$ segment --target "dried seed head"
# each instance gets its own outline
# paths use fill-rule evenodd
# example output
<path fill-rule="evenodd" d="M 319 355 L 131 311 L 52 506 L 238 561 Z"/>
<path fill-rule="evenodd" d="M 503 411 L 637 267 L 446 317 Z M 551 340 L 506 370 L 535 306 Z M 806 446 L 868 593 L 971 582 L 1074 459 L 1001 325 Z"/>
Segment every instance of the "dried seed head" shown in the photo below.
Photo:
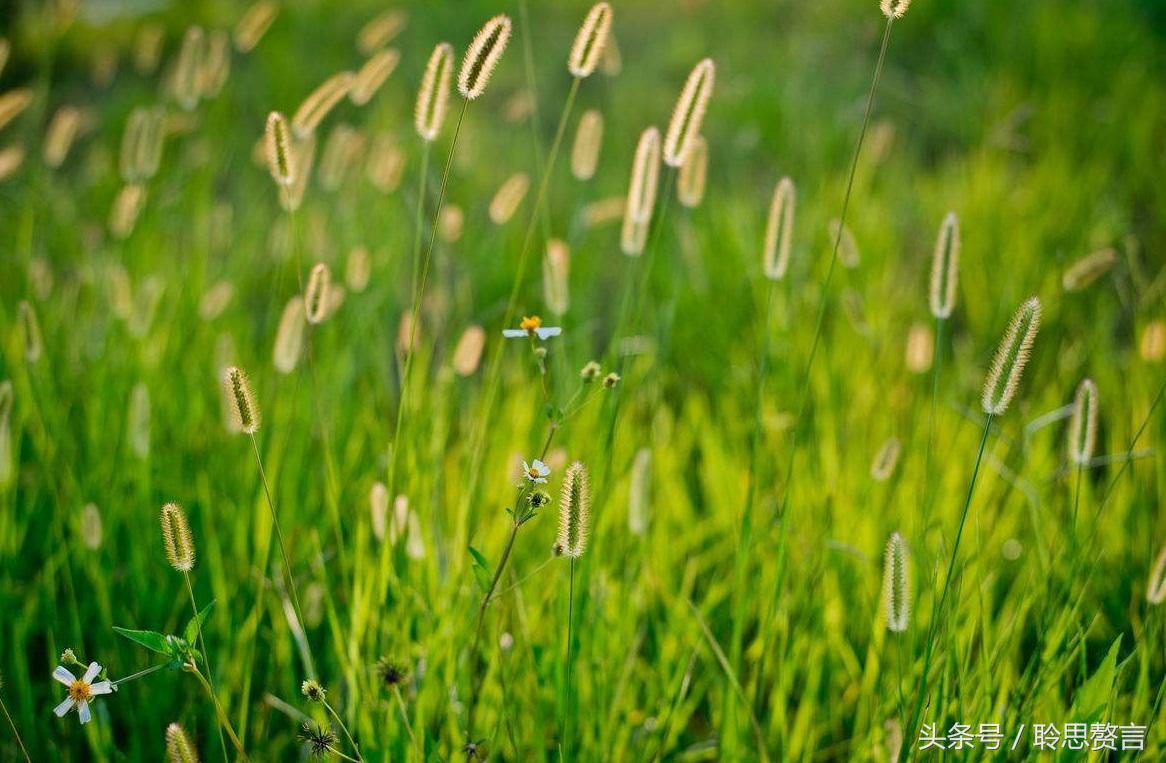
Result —
<path fill-rule="evenodd" d="M 790 258 L 796 201 L 796 191 L 792 180 L 788 177 L 783 177 L 776 187 L 768 216 L 764 246 L 764 270 L 766 277 L 772 280 L 781 280 L 786 274 Z"/>
<path fill-rule="evenodd" d="M 696 138 L 700 134 L 708 102 L 712 94 L 715 78 L 715 65 L 711 59 L 706 58 L 699 62 L 690 74 L 674 109 L 664 143 L 663 150 L 664 162 L 675 169 L 682 166 Z"/>
<path fill-rule="evenodd" d="M 247 53 L 254 49 L 279 14 L 279 5 L 272 0 L 259 0 L 250 7 L 237 24 L 233 33 L 233 39 L 235 47 L 240 53 Z"/>
<path fill-rule="evenodd" d="M 28 301 L 21 301 L 18 308 L 20 319 L 23 349 L 26 360 L 30 363 L 36 363 L 42 355 L 43 347 L 39 322 L 35 310 Z"/>
<path fill-rule="evenodd" d="M 331 274 L 327 264 L 319 263 L 311 270 L 304 295 L 305 316 L 308 323 L 315 325 L 321 323 L 328 316 L 328 295 L 331 285 Z"/>
<path fill-rule="evenodd" d="M 589 109 L 582 115 L 578 124 L 572 149 L 571 160 L 571 170 L 574 177 L 579 180 L 587 180 L 593 177 L 595 173 L 602 144 L 603 132 L 603 118 L 601 113 L 594 109 Z"/>
<path fill-rule="evenodd" d="M 193 25 L 187 29 L 175 63 L 170 85 L 172 96 L 185 111 L 193 110 L 197 105 L 201 94 L 200 79 L 201 67 L 205 57 L 205 38 L 202 28 Z"/>
<path fill-rule="evenodd" d="M 1021 376 L 1028 359 L 1040 323 L 1041 305 L 1038 298 L 1034 297 L 1023 303 L 1014 316 L 1002 341 L 998 348 L 985 384 L 982 399 L 982 406 L 985 413 L 999 416 L 1004 413 L 1016 391 Z"/>
<path fill-rule="evenodd" d="M 25 110 L 31 103 L 33 99 L 33 91 L 29 88 L 16 88 L 0 95 L 0 130 L 5 127 Z"/>
<path fill-rule="evenodd" d="M 1074 262 L 1064 273 L 1062 277 L 1062 286 L 1066 291 L 1073 292 L 1082 290 L 1102 277 L 1116 264 L 1118 257 L 1116 250 L 1112 248 L 1107 248 L 1092 253 Z"/>
<path fill-rule="evenodd" d="M 249 380 L 245 372 L 240 367 L 232 366 L 226 369 L 223 375 L 224 392 L 230 405 L 233 417 L 239 430 L 244 433 L 253 434 L 259 429 L 261 421 L 260 412 L 256 404 Z"/>
<path fill-rule="evenodd" d="M 168 763 L 198 763 L 198 758 L 194 747 L 187 736 L 183 728 L 178 723 L 171 723 L 166 730 L 166 744 Z"/>
<path fill-rule="evenodd" d="M 454 52 L 452 46 L 444 42 L 437 45 L 429 57 L 418 94 L 415 109 L 415 128 L 422 139 L 428 142 L 435 140 L 443 125 L 448 108 L 450 85 L 454 64 Z"/>
<path fill-rule="evenodd" d="M 549 312 L 557 316 L 563 316 L 569 308 L 569 282 L 570 250 L 568 244 L 560 239 L 552 239 L 547 242 L 547 250 L 543 265 L 544 300 Z"/>
<path fill-rule="evenodd" d="M 901 451 L 901 444 L 897 438 L 891 437 L 882 444 L 872 463 L 870 471 L 871 476 L 875 481 L 882 482 L 890 478 L 896 467 Z"/>
<path fill-rule="evenodd" d="M 1141 335 L 1140 348 L 1141 357 L 1145 360 L 1151 362 L 1159 362 L 1166 354 L 1166 323 L 1161 320 L 1154 320 L 1146 326 Z"/>
<path fill-rule="evenodd" d="M 829 221 L 828 228 L 831 244 L 838 240 L 838 258 L 842 265 L 848 269 L 855 269 L 860 263 L 860 254 L 856 240 L 852 232 L 847 226 L 843 226 L 839 218 L 834 218 Z"/>
<path fill-rule="evenodd" d="M 195 551 L 192 532 L 185 513 L 180 506 L 174 503 L 167 503 L 162 507 L 160 516 L 162 533 L 165 551 L 169 564 L 178 572 L 189 572 L 193 569 L 195 562 Z"/>
<path fill-rule="evenodd" d="M 612 20 L 612 9 L 608 2 L 599 2 L 590 9 L 577 34 L 569 55 L 568 64 L 569 71 L 575 78 L 586 78 L 594 72 L 600 61 L 609 37 Z"/>
<path fill-rule="evenodd" d="M 207 42 L 204 59 L 201 63 L 198 75 L 198 85 L 201 97 L 209 99 L 218 96 L 229 77 L 230 67 L 230 38 L 224 30 L 215 30 L 210 35 Z"/>
<path fill-rule="evenodd" d="M 1165 544 L 1157 556 L 1151 572 L 1147 588 L 1146 597 L 1149 603 L 1157 605 L 1166 601 L 1166 546 Z"/>
<path fill-rule="evenodd" d="M 57 168 L 61 166 L 66 158 L 81 127 L 82 119 L 80 110 L 71 106 L 62 106 L 54 115 L 47 129 L 43 154 L 46 165 L 52 168 Z"/>
<path fill-rule="evenodd" d="M 394 49 L 386 49 L 375 54 L 367 61 L 357 73 L 349 93 L 350 100 L 357 105 L 363 105 L 369 102 L 372 97 L 396 68 L 400 59 L 400 53 Z"/>
<path fill-rule="evenodd" d="M 128 238 L 135 226 L 146 199 L 146 190 L 143 185 L 132 183 L 122 187 L 115 199 L 110 213 L 109 228 L 114 237 L 120 240 Z"/>
<path fill-rule="evenodd" d="M 880 0 L 880 8 L 883 14 L 889 19 L 903 17 L 909 6 L 911 0 Z"/>
<path fill-rule="evenodd" d="M 708 157 L 708 151 L 707 142 L 703 136 L 696 136 L 687 158 L 680 168 L 677 181 L 677 191 L 678 199 L 682 206 L 692 209 L 698 207 L 703 199 L 706 184 Z"/>
<path fill-rule="evenodd" d="M 358 33 L 356 41 L 358 50 L 365 55 L 369 55 L 388 44 L 400 34 L 408 24 L 408 13 L 401 9 L 390 9 L 367 22 Z"/>
<path fill-rule="evenodd" d="M 305 323 L 304 303 L 300 297 L 293 297 L 284 308 L 276 333 L 273 352 L 273 363 L 277 371 L 282 374 L 287 374 L 294 370 L 301 356 Z"/>
<path fill-rule="evenodd" d="M 660 132 L 654 127 L 649 127 L 641 135 L 636 149 L 629 189 L 627 196 L 621 240 L 622 251 L 629 256 L 637 256 L 642 253 L 652 216 L 657 194 L 661 151 Z"/>
<path fill-rule="evenodd" d="M 502 225 L 509 221 L 524 199 L 530 184 L 529 176 L 525 173 L 519 172 L 508 178 L 500 188 L 491 201 L 489 208 L 489 217 L 494 224 Z"/>
<path fill-rule="evenodd" d="M 563 555 L 573 558 L 579 558 L 584 552 L 587 538 L 590 504 L 590 490 L 588 474 L 583 464 L 577 461 L 568 467 L 564 480 L 560 502 L 560 520 L 557 545 Z"/>
<path fill-rule="evenodd" d="M 926 373 L 931 368 L 934 356 L 935 337 L 931 327 L 922 323 L 916 323 L 911 326 L 907 339 L 906 354 L 906 365 L 909 371 L 916 374 Z"/>
<path fill-rule="evenodd" d="M 397 145 L 392 136 L 388 134 L 377 135 L 374 140 L 368 157 L 366 175 L 368 179 L 377 189 L 386 194 L 394 192 L 399 187 L 406 162 L 405 154 Z"/>
<path fill-rule="evenodd" d="M 628 517 L 628 528 L 633 535 L 642 536 L 647 533 L 651 509 L 651 450 L 647 448 L 641 448 L 637 453 L 633 462 L 629 492 Z"/>
<path fill-rule="evenodd" d="M 1096 385 L 1091 379 L 1085 378 L 1079 385 L 1076 390 L 1068 432 L 1068 449 L 1070 462 L 1079 466 L 1086 466 L 1092 458 L 1096 442 L 1098 407 L 1098 394 Z"/>
<path fill-rule="evenodd" d="M 456 346 L 451 363 L 455 373 L 463 377 L 467 377 L 475 373 L 479 366 L 486 338 L 485 331 L 481 326 L 474 325 L 465 329 Z"/>
<path fill-rule="evenodd" d="M 119 166 L 122 179 L 128 183 L 140 183 L 152 177 L 156 172 L 160 163 L 164 136 L 164 115 L 160 109 L 139 107 L 133 110 L 128 118 L 122 140 Z"/>
<path fill-rule="evenodd" d="M 356 77 L 350 71 L 343 71 L 329 78 L 315 89 L 303 102 L 293 115 L 292 128 L 297 138 L 304 139 L 314 134 L 319 125 L 338 103 L 348 95 Z"/>
<path fill-rule="evenodd" d="M 129 443 L 134 454 L 140 459 L 146 459 L 150 454 L 151 411 L 149 391 L 144 383 L 140 382 L 132 389 L 128 411 L 127 431 Z"/>
<path fill-rule="evenodd" d="M 511 36 L 511 19 L 504 15 L 497 15 L 486 22 L 473 39 L 463 59 L 458 81 L 458 90 L 463 97 L 469 100 L 474 100 L 482 95 L 500 58 L 505 50 Z"/>
<path fill-rule="evenodd" d="M 883 585 L 884 601 L 887 629 L 893 632 L 904 632 L 908 628 L 910 609 L 910 589 L 908 568 L 909 556 L 905 541 L 899 533 L 895 532 L 890 537 L 886 546 L 884 561 L 884 576 Z"/>
<path fill-rule="evenodd" d="M 279 186 L 289 187 L 292 183 L 295 176 L 295 169 L 289 125 L 283 114 L 277 111 L 273 111 L 267 116 L 264 138 L 264 151 L 269 171 L 273 179 Z"/>
<path fill-rule="evenodd" d="M 932 315 L 939 319 L 946 319 L 951 316 L 954 306 L 958 281 L 959 258 L 961 245 L 959 221 L 955 212 L 948 212 L 941 225 L 934 252 L 929 291 L 929 304 Z"/>

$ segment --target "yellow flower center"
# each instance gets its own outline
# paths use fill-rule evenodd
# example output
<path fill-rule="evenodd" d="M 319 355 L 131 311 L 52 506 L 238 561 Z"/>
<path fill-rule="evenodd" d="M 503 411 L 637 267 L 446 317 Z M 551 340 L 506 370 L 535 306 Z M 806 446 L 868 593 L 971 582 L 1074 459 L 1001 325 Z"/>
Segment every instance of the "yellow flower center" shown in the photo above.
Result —
<path fill-rule="evenodd" d="M 68 687 L 68 696 L 76 702 L 80 703 L 91 699 L 92 695 L 90 684 L 82 680 L 76 680 Z"/>
<path fill-rule="evenodd" d="M 541 327 L 542 319 L 536 315 L 529 317 L 523 317 L 523 318 L 520 324 L 520 328 L 526 331 L 531 332 L 536 330 Z"/>

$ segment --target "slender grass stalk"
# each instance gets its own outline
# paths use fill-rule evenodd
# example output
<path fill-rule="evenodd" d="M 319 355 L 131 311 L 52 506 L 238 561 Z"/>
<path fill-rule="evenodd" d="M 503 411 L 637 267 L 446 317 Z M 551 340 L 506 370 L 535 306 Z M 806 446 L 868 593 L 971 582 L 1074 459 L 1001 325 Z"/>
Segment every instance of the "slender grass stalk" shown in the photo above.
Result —
<path fill-rule="evenodd" d="M 2 711 L 10 726 L 14 736 L 21 751 L 25 758 L 27 763 L 32 763 L 31 758 L 26 748 L 12 717 L 7 709 L 2 697 L 0 697 L 0 711 Z"/>
<path fill-rule="evenodd" d="M 409 739 L 414 748 L 418 761 L 425 761 L 424 749 L 415 736 L 399 686 L 393 685 L 393 691 L 394 697 L 396 702 Z"/>
<path fill-rule="evenodd" d="M 348 741 L 354 751 L 357 761 L 363 760 L 358 746 L 340 715 L 336 711 L 326 700 L 322 699 L 321 701 L 327 712 L 333 717 Z"/>
<path fill-rule="evenodd" d="M 207 680 L 193 663 L 187 663 L 184 669 L 193 674 L 213 701 L 220 727 L 226 732 L 237 752 L 240 760 L 245 761 L 249 760 L 244 748 L 228 718 L 225 714 L 215 698 L 213 689 Z M 135 674 L 131 679 L 124 680 L 130 680 L 139 674 Z"/>
<path fill-rule="evenodd" d="M 571 557 L 569 561 L 568 625 L 566 639 L 565 678 L 565 687 L 563 699 L 563 720 L 561 725 L 563 729 L 562 750 L 562 756 L 564 760 L 570 760 L 570 721 L 572 717 L 571 711 L 572 653 L 574 598 L 575 564 L 575 558 Z"/>
<path fill-rule="evenodd" d="M 207 671 L 207 683 L 210 688 L 212 701 L 216 706 L 216 714 L 221 717 L 228 717 L 219 704 L 217 696 L 214 691 L 213 672 L 210 661 L 209 653 L 206 647 L 201 621 L 198 621 L 197 628 L 199 647 L 206 661 Z M 197 618 L 199 614 L 199 610 L 188 571 L 184 571 L 183 575 L 192 607 L 193 616 Z M 225 738 L 220 724 L 218 730 L 224 761 L 228 760 Z"/>

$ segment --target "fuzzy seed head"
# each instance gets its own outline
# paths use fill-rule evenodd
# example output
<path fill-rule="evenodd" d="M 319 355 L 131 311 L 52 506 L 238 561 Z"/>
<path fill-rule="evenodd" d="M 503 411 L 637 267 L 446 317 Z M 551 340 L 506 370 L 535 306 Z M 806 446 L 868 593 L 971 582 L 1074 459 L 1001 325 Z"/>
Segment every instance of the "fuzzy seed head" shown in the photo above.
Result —
<path fill-rule="evenodd" d="M 204 98 L 213 98 L 218 96 L 229 77 L 230 67 L 230 39 L 226 32 L 221 30 L 216 30 L 209 35 L 204 53 L 204 57 L 197 74 L 200 95 Z"/>
<path fill-rule="evenodd" d="M 647 533 L 651 510 L 651 474 L 652 452 L 647 448 L 642 448 L 637 453 L 633 463 L 629 493 L 628 516 L 628 529 L 634 535 L 642 537 Z"/>
<path fill-rule="evenodd" d="M 461 95 L 468 100 L 474 100 L 482 95 L 510 39 L 512 27 L 510 17 L 498 14 L 486 22 L 473 39 L 463 59 L 458 81 L 458 88 Z"/>
<path fill-rule="evenodd" d="M 236 425 L 241 432 L 248 434 L 254 434 L 259 429 L 261 421 L 260 412 L 256 404 L 249 380 L 245 372 L 240 367 L 232 366 L 225 369 L 223 377 L 224 390 Z"/>
<path fill-rule="evenodd" d="M 166 746 L 168 763 L 198 763 L 198 758 L 194 748 L 183 728 L 178 723 L 171 723 L 166 730 Z"/>
<path fill-rule="evenodd" d="M 860 252 L 855 238 L 851 230 L 842 224 L 839 218 L 830 219 L 828 227 L 831 242 L 838 241 L 838 260 L 846 269 L 855 269 L 860 263 Z"/>
<path fill-rule="evenodd" d="M 1158 554 L 1152 568 L 1147 588 L 1146 598 L 1149 603 L 1157 605 L 1166 601 L 1166 546 L 1165 544 Z"/>
<path fill-rule="evenodd" d="M 899 533 L 895 532 L 891 536 L 885 548 L 883 590 L 887 629 L 898 634 L 907 630 L 910 612 L 910 586 L 908 569 L 909 555 L 905 541 Z"/>
<path fill-rule="evenodd" d="M 366 105 L 387 79 L 395 71 L 400 59 L 400 53 L 394 49 L 387 49 L 377 53 L 370 58 L 357 73 L 349 93 L 350 100 L 357 105 Z"/>
<path fill-rule="evenodd" d="M 939 319 L 946 319 L 950 317 L 954 308 L 958 279 L 959 258 L 961 245 L 959 221 L 955 212 L 949 212 L 942 222 L 934 252 L 929 291 L 929 305 L 932 315 Z"/>
<path fill-rule="evenodd" d="M 1004 413 L 1016 391 L 1023 371 L 1026 365 L 1040 324 L 1041 304 L 1038 298 L 1034 297 L 1023 303 L 1014 316 L 1002 341 L 998 348 L 986 381 L 982 397 L 982 406 L 985 413 L 998 416 Z"/>
<path fill-rule="evenodd" d="M 101 547 L 103 540 L 103 524 L 100 512 L 95 503 L 88 503 L 83 507 L 80 518 L 80 535 L 85 546 L 92 551 Z"/>
<path fill-rule="evenodd" d="M 880 8 L 882 12 L 888 19 L 895 18 L 902 18 L 905 14 L 910 4 L 911 0 L 880 0 Z"/>
<path fill-rule="evenodd" d="M 880 482 L 886 481 L 894 472 L 901 453 L 901 444 L 897 438 L 892 437 L 884 442 L 877 453 L 872 463 L 870 472 L 873 480 Z"/>
<path fill-rule="evenodd" d="M 582 79 L 590 76 L 599 64 L 609 37 L 612 20 L 612 10 L 609 2 L 599 2 L 590 9 L 578 32 L 570 52 L 568 63 L 568 69 L 572 76 Z"/>
<path fill-rule="evenodd" d="M 698 136 L 695 140 L 687 158 L 680 168 L 677 181 L 677 191 L 678 199 L 682 206 L 691 209 L 698 207 L 703 199 L 706 183 L 708 159 L 708 145 L 706 139 L 702 136 Z"/>
<path fill-rule="evenodd" d="M 793 181 L 788 177 L 783 177 L 776 186 L 767 221 L 763 259 L 765 276 L 771 280 L 780 280 L 785 277 L 788 267 L 792 245 L 792 240 L 796 202 L 796 191 Z"/>
<path fill-rule="evenodd" d="M 64 162 L 82 126 L 82 114 L 80 110 L 71 106 L 62 106 L 55 113 L 47 129 L 43 154 L 46 165 L 52 168 L 59 168 Z"/>
<path fill-rule="evenodd" d="M 292 184 L 286 187 L 280 186 L 280 204 L 286 210 L 292 212 L 296 211 L 302 203 L 307 186 L 313 170 L 316 153 L 317 141 L 314 133 L 302 138 L 295 138 L 295 130 L 293 124 L 292 157 L 292 165 L 294 169 Z"/>
<path fill-rule="evenodd" d="M 916 323 L 911 326 L 908 336 L 906 347 L 906 365 L 909 371 L 916 374 L 922 374 L 931 369 L 934 357 L 935 341 L 934 334 L 930 326 L 922 323 Z"/>
<path fill-rule="evenodd" d="M 28 88 L 18 88 L 4 93 L 0 95 L 0 129 L 6 126 L 20 114 L 33 102 L 33 91 Z"/>
<path fill-rule="evenodd" d="M 233 33 L 233 39 L 235 47 L 240 53 L 248 53 L 258 44 L 278 15 L 279 5 L 273 0 L 260 0 L 250 7 L 237 24 Z"/>
<path fill-rule="evenodd" d="M 292 128 L 297 138 L 304 139 L 314 134 L 319 125 L 338 103 L 348 95 L 355 79 L 355 75 L 347 70 L 334 75 L 321 84 L 307 97 L 294 114 L 292 120 Z"/>
<path fill-rule="evenodd" d="M 286 305 L 277 328 L 273 351 L 273 364 L 278 372 L 286 375 L 296 368 L 302 352 L 304 329 L 306 324 L 303 300 L 294 296 Z"/>
<path fill-rule="evenodd" d="M 492 222 L 499 225 L 504 224 L 510 220 L 525 197 L 529 189 L 530 179 L 526 173 L 520 172 L 509 177 L 498 190 L 491 202 L 489 208 L 489 216 Z"/>
<path fill-rule="evenodd" d="M 169 564 L 177 571 L 186 573 L 193 570 L 195 562 L 195 551 L 192 532 L 185 513 L 181 507 L 174 503 L 167 503 L 162 507 L 160 517 L 164 548 Z"/>
<path fill-rule="evenodd" d="M 40 358 L 43 352 L 43 345 L 39 323 L 35 310 L 28 301 L 20 301 L 18 309 L 20 319 L 22 344 L 25 357 L 29 363 L 36 363 Z"/>
<path fill-rule="evenodd" d="M 1166 322 L 1159 320 L 1154 320 L 1146 326 L 1142 333 L 1140 343 L 1140 354 L 1143 359 L 1150 362 L 1159 362 L 1166 356 Z"/>
<path fill-rule="evenodd" d="M 361 53 L 368 55 L 388 44 L 399 35 L 408 24 L 408 15 L 406 11 L 398 8 L 388 10 L 367 22 L 361 29 L 357 36 L 357 46 Z"/>
<path fill-rule="evenodd" d="M 594 109 L 588 109 L 580 118 L 572 148 L 571 161 L 571 170 L 574 177 L 579 180 L 590 180 L 594 175 L 597 167 L 599 155 L 602 147 L 603 129 L 604 124 L 601 112 Z"/>
<path fill-rule="evenodd" d="M 1092 458 L 1095 447 L 1097 431 L 1098 399 L 1097 387 L 1091 379 L 1085 378 L 1077 387 L 1069 424 L 1069 436 L 1068 440 L 1069 458 L 1072 463 L 1079 466 L 1086 466 Z"/>
<path fill-rule="evenodd" d="M 690 74 L 674 109 L 663 146 L 663 154 L 664 162 L 675 169 L 683 165 L 696 139 L 700 134 L 708 102 L 712 94 L 715 78 L 715 64 L 711 59 L 707 58 L 699 62 Z"/>
<path fill-rule="evenodd" d="M 661 147 L 660 134 L 656 127 L 649 127 L 641 134 L 637 147 L 626 202 L 621 240 L 622 251 L 629 256 L 637 256 L 642 253 L 653 213 L 658 187 Z"/>
<path fill-rule="evenodd" d="M 1116 250 L 1112 248 L 1107 248 L 1092 253 L 1074 262 L 1064 273 L 1062 277 L 1062 285 L 1065 291 L 1072 292 L 1081 291 L 1102 277 L 1117 263 L 1118 255 Z"/>
<path fill-rule="evenodd" d="M 129 183 L 140 183 L 152 177 L 156 173 L 160 163 L 165 129 L 163 112 L 159 109 L 139 107 L 132 111 L 127 121 L 120 150 L 119 167 L 122 179 Z"/>
<path fill-rule="evenodd" d="M 147 194 L 145 186 L 137 183 L 131 183 L 122 187 L 116 197 L 110 211 L 109 228 L 114 237 L 123 241 L 131 235 L 145 203 Z"/>
<path fill-rule="evenodd" d="M 295 162 L 289 125 L 285 116 L 281 112 L 273 111 L 267 117 L 264 139 L 265 155 L 270 173 L 276 184 L 284 188 L 290 188 L 295 178 Z"/>
<path fill-rule="evenodd" d="M 570 302 L 569 291 L 570 250 L 566 241 L 556 238 L 547 241 L 547 250 L 543 265 L 544 300 L 550 313 L 560 317 L 568 311 Z"/>
<path fill-rule="evenodd" d="M 319 263 L 311 270 L 304 295 L 304 301 L 305 317 L 308 323 L 315 325 L 322 323 L 328 315 L 329 299 L 329 292 L 331 288 L 331 274 L 327 264 Z"/>
<path fill-rule="evenodd" d="M 578 558 L 584 553 L 587 537 L 591 496 L 587 470 L 581 462 L 576 461 L 568 467 L 564 480 L 560 502 L 560 523 L 556 547 L 560 549 L 562 554 L 571 558 Z"/>
<path fill-rule="evenodd" d="M 439 134 L 447 113 L 450 91 L 450 85 L 454 64 L 454 52 L 452 46 L 444 42 L 437 45 L 430 56 L 424 72 L 415 107 L 415 128 L 424 141 L 432 142 Z"/>
<path fill-rule="evenodd" d="M 467 377 L 475 373 L 479 366 L 486 339 L 485 330 L 480 326 L 474 325 L 465 329 L 456 346 L 451 364 L 454 370 L 459 376 Z"/>
<path fill-rule="evenodd" d="M 191 111 L 197 106 L 201 94 L 200 79 L 200 72 L 206 53 L 205 35 L 200 27 L 192 26 L 186 32 L 175 65 L 171 82 L 171 91 L 175 99 L 184 110 Z"/>

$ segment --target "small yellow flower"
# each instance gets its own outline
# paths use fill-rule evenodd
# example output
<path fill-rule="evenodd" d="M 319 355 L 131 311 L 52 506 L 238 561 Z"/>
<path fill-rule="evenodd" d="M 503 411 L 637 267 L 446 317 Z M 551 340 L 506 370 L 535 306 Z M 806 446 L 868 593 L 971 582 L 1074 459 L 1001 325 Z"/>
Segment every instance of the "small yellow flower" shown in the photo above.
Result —
<path fill-rule="evenodd" d="M 537 329 L 541 327 L 542 322 L 541 317 L 536 315 L 529 317 L 524 316 L 520 324 L 520 328 L 525 331 L 530 332 L 536 331 Z"/>

